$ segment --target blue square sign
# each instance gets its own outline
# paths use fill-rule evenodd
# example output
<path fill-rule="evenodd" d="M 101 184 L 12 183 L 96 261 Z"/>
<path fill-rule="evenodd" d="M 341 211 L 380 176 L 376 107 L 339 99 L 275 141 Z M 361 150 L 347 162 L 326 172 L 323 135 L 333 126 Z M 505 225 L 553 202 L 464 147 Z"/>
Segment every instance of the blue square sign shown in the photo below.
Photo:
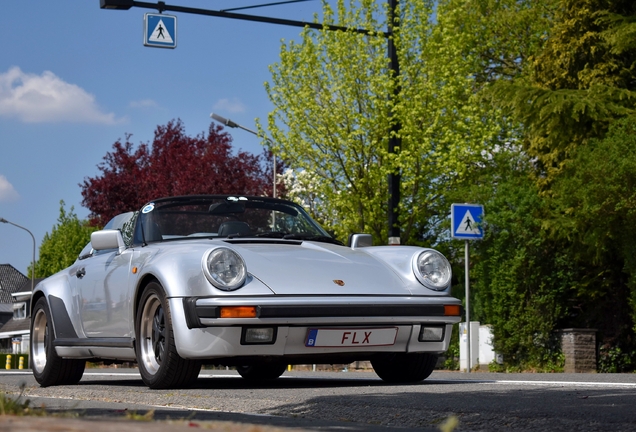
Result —
<path fill-rule="evenodd" d="M 473 240 L 483 239 L 484 235 L 482 224 L 483 206 L 476 204 L 452 204 L 451 209 L 451 221 L 452 237 L 456 239 Z"/>
<path fill-rule="evenodd" d="M 160 14 L 154 14 L 146 13 L 144 16 L 144 46 L 167 48 L 176 48 L 176 35 L 177 27 L 176 16 Z"/>

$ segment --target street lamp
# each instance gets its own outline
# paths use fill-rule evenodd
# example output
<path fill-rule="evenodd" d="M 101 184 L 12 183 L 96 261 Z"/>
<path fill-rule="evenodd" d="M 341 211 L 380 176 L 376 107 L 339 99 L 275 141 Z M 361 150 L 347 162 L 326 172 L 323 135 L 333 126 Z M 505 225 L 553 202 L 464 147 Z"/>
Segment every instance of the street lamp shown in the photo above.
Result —
<path fill-rule="evenodd" d="M 28 230 L 28 229 L 17 224 L 11 222 L 3 218 L 0 218 L 0 223 L 7 223 L 14 226 L 22 229 L 28 232 L 31 236 L 33 241 L 32 264 L 32 275 L 31 280 L 32 290 L 31 289 L 32 293 L 34 288 L 35 272 L 35 253 L 36 245 L 35 238 L 32 233 L 32 232 Z"/>
<path fill-rule="evenodd" d="M 123 10 L 127 10 L 131 8 L 134 4 L 134 0 L 100 0 L 100 8 L 105 9 Z"/>
<path fill-rule="evenodd" d="M 257 136 L 259 136 L 257 132 L 234 122 L 219 115 L 215 113 L 211 113 L 210 116 L 212 119 L 226 126 L 233 128 L 239 128 L 251 133 Z M 276 156 L 272 150 L 273 164 L 273 197 L 276 198 L 277 196 L 276 187 L 277 183 L 276 174 Z M 270 150 L 273 143 L 269 138 L 265 137 L 265 138 L 270 144 Z"/>

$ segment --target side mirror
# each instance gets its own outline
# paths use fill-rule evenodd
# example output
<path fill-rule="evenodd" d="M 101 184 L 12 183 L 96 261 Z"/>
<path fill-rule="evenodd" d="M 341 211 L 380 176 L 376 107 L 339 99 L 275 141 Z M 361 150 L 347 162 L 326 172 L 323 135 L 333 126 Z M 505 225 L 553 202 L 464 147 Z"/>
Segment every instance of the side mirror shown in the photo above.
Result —
<path fill-rule="evenodd" d="M 372 246 L 373 242 L 372 235 L 368 234 L 353 234 L 349 236 L 348 245 L 353 249 Z"/>
<path fill-rule="evenodd" d="M 112 249 L 118 249 L 120 253 L 126 248 L 121 232 L 118 230 L 99 230 L 101 231 L 96 231 L 91 234 L 91 247 L 96 251 Z"/>

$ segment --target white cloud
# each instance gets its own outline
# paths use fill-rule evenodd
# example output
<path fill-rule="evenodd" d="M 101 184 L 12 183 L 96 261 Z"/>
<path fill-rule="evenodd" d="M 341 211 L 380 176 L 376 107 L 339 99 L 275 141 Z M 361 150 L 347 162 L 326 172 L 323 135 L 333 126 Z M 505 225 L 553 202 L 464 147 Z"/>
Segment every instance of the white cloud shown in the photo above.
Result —
<path fill-rule="evenodd" d="M 147 108 L 156 107 L 158 106 L 157 102 L 151 99 L 142 99 L 144 100 L 131 101 L 129 105 L 132 108 Z"/>
<path fill-rule="evenodd" d="M 19 197 L 19 195 L 11 183 L 7 180 L 5 176 L 0 175 L 0 202 L 8 202 L 17 200 Z"/>
<path fill-rule="evenodd" d="M 231 99 L 233 100 L 225 99 L 221 99 L 214 105 L 213 109 L 221 112 L 238 113 L 242 113 L 246 111 L 246 108 L 242 102 L 236 98 Z"/>
<path fill-rule="evenodd" d="M 57 122 L 74 122 L 112 124 L 119 122 L 113 113 L 103 113 L 96 104 L 95 97 L 76 85 L 67 83 L 48 70 L 39 75 L 24 73 L 17 67 L 12 67 L 5 73 L 0 73 L 0 116 L 15 117 L 26 123 Z"/>

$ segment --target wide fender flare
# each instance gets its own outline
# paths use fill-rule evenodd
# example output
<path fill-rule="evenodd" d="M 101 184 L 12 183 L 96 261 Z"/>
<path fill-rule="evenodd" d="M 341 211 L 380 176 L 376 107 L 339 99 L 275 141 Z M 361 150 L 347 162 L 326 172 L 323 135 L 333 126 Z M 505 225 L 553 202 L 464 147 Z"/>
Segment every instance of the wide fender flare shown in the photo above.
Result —
<path fill-rule="evenodd" d="M 42 297 L 46 298 L 47 303 L 51 314 L 51 322 L 54 333 L 56 339 L 65 338 L 81 338 L 86 337 L 79 319 L 79 299 L 75 290 L 70 282 L 70 278 L 75 276 L 76 269 L 74 265 L 47 278 L 41 282 L 35 287 L 31 300 L 31 316 L 33 316 L 33 309 L 37 301 Z"/>

